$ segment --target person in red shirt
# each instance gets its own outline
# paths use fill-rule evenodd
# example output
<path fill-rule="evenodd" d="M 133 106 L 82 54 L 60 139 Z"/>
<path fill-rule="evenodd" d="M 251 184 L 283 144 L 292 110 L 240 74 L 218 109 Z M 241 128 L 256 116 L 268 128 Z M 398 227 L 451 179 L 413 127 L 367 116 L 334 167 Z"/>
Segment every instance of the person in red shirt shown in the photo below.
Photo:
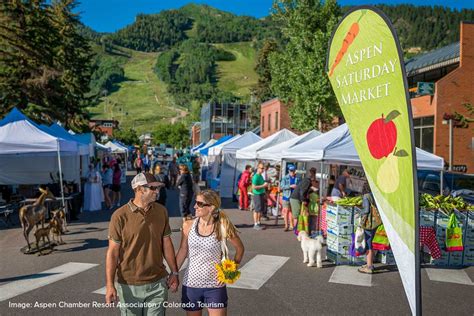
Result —
<path fill-rule="evenodd" d="M 250 165 L 246 165 L 245 169 L 242 174 L 240 178 L 238 183 L 238 187 L 240 191 L 239 204 L 239 209 L 242 210 L 248 210 L 249 206 L 248 189 L 248 188 L 251 184 L 251 175 L 252 169 Z"/>

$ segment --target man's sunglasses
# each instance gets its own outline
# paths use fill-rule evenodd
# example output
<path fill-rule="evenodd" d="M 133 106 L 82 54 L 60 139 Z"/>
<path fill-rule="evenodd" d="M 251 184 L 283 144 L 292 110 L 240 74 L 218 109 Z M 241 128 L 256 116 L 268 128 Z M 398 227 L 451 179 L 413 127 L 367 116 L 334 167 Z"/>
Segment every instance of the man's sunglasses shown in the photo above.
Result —
<path fill-rule="evenodd" d="M 196 205 L 201 208 L 207 206 L 211 206 L 211 204 L 207 204 L 203 202 L 200 201 L 196 201 Z"/>
<path fill-rule="evenodd" d="M 144 185 L 143 187 L 150 189 L 150 190 L 155 191 L 159 189 L 159 187 L 157 186 L 148 186 Z"/>

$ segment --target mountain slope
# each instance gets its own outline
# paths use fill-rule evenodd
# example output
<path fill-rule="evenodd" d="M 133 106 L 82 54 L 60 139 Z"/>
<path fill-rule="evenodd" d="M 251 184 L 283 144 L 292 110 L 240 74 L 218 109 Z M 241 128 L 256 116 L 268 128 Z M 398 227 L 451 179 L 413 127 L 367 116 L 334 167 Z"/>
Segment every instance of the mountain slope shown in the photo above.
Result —
<path fill-rule="evenodd" d="M 153 71 L 153 69 L 158 53 L 148 53 L 123 49 L 129 53 L 131 57 L 124 62 L 123 67 L 125 74 L 125 80 L 117 84 L 115 89 L 106 96 L 102 97 L 98 105 L 89 109 L 93 119 L 105 118 L 119 120 L 121 128 L 133 128 L 139 133 L 150 131 L 159 121 L 164 120 L 168 121 L 177 116 L 182 116 L 181 111 L 183 110 L 176 107 L 172 99 L 166 91 L 166 85 L 157 78 Z"/>

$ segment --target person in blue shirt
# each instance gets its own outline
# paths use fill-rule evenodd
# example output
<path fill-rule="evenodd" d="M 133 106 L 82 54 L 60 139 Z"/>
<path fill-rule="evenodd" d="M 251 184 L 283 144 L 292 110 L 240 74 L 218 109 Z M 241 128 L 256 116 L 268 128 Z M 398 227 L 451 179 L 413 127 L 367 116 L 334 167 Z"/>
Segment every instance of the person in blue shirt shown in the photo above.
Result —
<path fill-rule="evenodd" d="M 280 188 L 282 191 L 282 215 L 284 219 L 285 226 L 284 231 L 293 230 L 293 217 L 291 209 L 290 198 L 291 193 L 293 192 L 299 182 L 299 178 L 296 175 L 296 169 L 294 165 L 290 165 L 288 168 L 288 174 L 283 177 L 280 184 Z"/>

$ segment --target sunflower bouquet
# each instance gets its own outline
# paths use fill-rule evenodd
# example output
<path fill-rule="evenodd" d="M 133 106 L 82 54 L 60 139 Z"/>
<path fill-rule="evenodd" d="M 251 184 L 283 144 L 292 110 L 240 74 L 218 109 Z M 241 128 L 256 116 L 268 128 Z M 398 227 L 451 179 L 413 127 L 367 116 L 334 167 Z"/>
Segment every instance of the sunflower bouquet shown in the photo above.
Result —
<path fill-rule="evenodd" d="M 240 278 L 241 273 L 237 268 L 238 264 L 234 261 L 229 259 L 226 259 L 221 262 L 216 264 L 215 266 L 217 271 L 217 277 L 220 282 L 228 284 L 232 284 Z"/>

